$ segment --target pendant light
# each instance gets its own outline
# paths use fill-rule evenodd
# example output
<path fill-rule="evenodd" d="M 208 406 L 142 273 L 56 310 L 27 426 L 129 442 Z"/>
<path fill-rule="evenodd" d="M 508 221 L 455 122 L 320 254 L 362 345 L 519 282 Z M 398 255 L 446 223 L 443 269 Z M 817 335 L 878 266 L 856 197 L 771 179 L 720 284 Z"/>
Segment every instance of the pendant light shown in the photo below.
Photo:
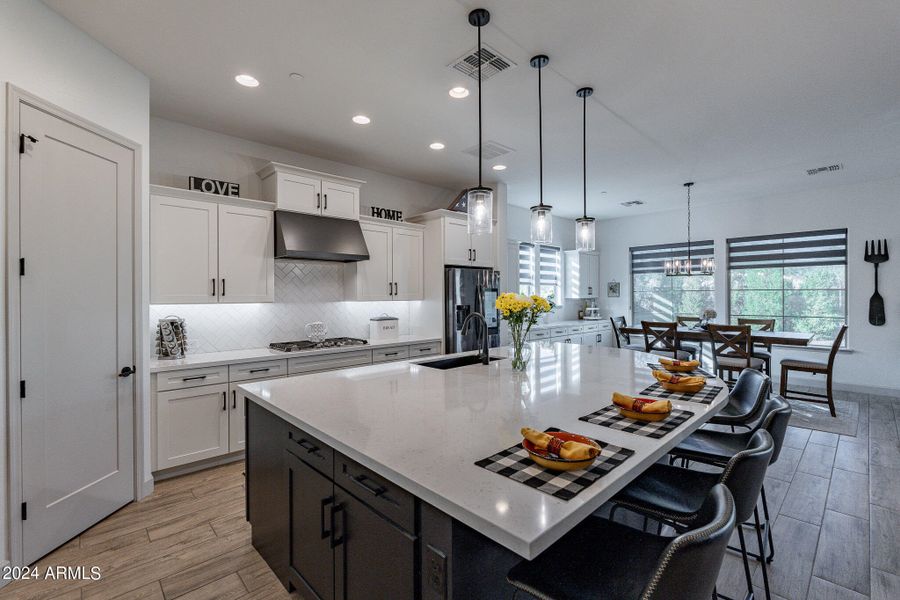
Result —
<path fill-rule="evenodd" d="M 484 187 L 482 181 L 482 169 L 483 165 L 482 152 L 482 66 L 483 60 L 482 55 L 481 28 L 490 22 L 490 13 L 485 9 L 475 9 L 468 14 L 468 23 L 477 28 L 478 70 L 478 186 L 468 190 L 466 204 L 467 208 L 468 234 L 491 234 L 493 227 L 493 192 L 491 188 Z"/>
<path fill-rule="evenodd" d="M 537 55 L 531 59 L 530 65 L 538 70 L 539 141 L 539 205 L 531 206 L 531 242 L 536 243 L 550 243 L 552 239 L 552 220 L 551 211 L 552 207 L 543 203 L 543 164 L 542 141 L 542 88 L 541 71 L 549 62 L 549 58 L 545 55 Z"/>
<path fill-rule="evenodd" d="M 664 264 L 664 272 L 666 276 L 693 276 L 693 270 L 691 252 L 691 189 L 695 182 L 687 182 L 683 184 L 687 191 L 687 259 L 673 259 L 667 260 Z M 699 274 L 704 275 L 714 275 L 716 267 L 714 257 L 701 258 Z"/>
<path fill-rule="evenodd" d="M 587 195 L 587 167 L 586 150 L 587 146 L 586 137 L 586 114 L 587 98 L 591 96 L 593 92 L 593 88 L 589 87 L 584 87 L 577 90 L 576 95 L 583 99 L 583 217 L 576 219 L 575 231 L 576 249 L 580 251 L 594 251 L 596 247 L 596 220 L 592 217 L 588 217 L 586 213 Z"/>

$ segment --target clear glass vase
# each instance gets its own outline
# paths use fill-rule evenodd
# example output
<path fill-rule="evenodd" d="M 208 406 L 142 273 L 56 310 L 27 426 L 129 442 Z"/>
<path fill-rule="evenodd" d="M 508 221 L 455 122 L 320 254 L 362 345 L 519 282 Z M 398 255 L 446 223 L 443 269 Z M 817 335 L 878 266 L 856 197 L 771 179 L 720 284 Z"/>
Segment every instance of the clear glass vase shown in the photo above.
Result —
<path fill-rule="evenodd" d="M 512 348 L 512 353 L 511 366 L 514 371 L 525 371 L 531 356 L 531 347 L 525 344 L 525 338 L 526 334 L 522 331 L 522 325 L 511 326 Z"/>

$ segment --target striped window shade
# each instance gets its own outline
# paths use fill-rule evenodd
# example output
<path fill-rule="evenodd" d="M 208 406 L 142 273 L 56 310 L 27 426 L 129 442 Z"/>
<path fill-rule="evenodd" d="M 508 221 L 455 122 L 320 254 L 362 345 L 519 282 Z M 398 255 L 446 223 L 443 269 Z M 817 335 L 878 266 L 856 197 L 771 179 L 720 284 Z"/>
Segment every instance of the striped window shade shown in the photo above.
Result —
<path fill-rule="evenodd" d="M 550 293 L 547 289 L 551 288 L 555 289 L 560 287 L 561 283 L 561 249 L 556 247 L 541 245 L 539 248 L 538 271 L 539 275 L 538 280 L 539 288 L 543 294 Z"/>
<path fill-rule="evenodd" d="M 728 269 L 762 269 L 813 266 L 842 265 L 847 264 L 847 229 L 825 230 L 727 239 Z"/>
<path fill-rule="evenodd" d="M 686 260 L 688 256 L 688 243 L 678 243 L 676 244 L 664 244 L 634 247 L 630 248 L 631 258 L 631 268 L 633 274 L 650 273 L 663 273 L 665 269 L 665 263 L 674 259 Z M 702 259 L 714 257 L 714 240 L 705 241 L 692 241 L 690 245 L 691 264 L 693 273 L 699 273 Z"/>
<path fill-rule="evenodd" d="M 518 259 L 519 271 L 518 276 L 519 292 L 529 295 L 533 293 L 535 278 L 535 248 L 534 244 L 522 242 L 518 247 Z"/>

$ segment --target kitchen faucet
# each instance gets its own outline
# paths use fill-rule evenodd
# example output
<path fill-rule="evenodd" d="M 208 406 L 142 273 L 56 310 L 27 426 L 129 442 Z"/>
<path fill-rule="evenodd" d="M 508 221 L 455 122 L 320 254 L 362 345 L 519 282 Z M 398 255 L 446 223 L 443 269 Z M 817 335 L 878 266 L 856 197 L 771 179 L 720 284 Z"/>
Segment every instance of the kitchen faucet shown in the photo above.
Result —
<path fill-rule="evenodd" d="M 490 365 L 489 350 L 488 327 L 485 318 L 481 313 L 473 312 L 466 317 L 462 325 L 461 331 L 463 335 L 467 334 L 469 326 L 471 320 L 475 318 L 479 319 L 481 323 L 481 348 L 478 356 L 481 360 L 482 364 L 486 365 Z"/>

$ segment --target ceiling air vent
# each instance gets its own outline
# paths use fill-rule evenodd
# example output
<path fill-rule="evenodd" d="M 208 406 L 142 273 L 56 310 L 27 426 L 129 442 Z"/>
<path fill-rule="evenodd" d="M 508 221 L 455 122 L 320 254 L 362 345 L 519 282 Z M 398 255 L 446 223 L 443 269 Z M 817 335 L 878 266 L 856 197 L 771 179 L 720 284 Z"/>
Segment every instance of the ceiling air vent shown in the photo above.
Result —
<path fill-rule="evenodd" d="M 482 82 L 504 71 L 517 65 L 514 62 L 487 45 L 483 43 L 482 48 Z M 477 81 L 478 77 L 478 49 L 476 47 L 450 64 L 449 67 L 460 72 Z"/>
<path fill-rule="evenodd" d="M 489 140 L 483 142 L 482 149 L 483 161 L 489 161 L 510 153 L 515 151 L 514 149 L 494 141 Z M 479 148 L 477 144 L 461 151 L 463 152 L 478 157 L 479 153 Z"/>
<path fill-rule="evenodd" d="M 807 175 L 811 176 L 816 175 L 820 173 L 838 171 L 844 168 L 842 163 L 840 164 L 835 164 L 806 170 Z"/>
<path fill-rule="evenodd" d="M 643 205 L 646 203 L 640 200 L 631 200 L 633 201 L 628 201 L 620 203 L 621 205 L 625 207 L 629 207 Z"/>

